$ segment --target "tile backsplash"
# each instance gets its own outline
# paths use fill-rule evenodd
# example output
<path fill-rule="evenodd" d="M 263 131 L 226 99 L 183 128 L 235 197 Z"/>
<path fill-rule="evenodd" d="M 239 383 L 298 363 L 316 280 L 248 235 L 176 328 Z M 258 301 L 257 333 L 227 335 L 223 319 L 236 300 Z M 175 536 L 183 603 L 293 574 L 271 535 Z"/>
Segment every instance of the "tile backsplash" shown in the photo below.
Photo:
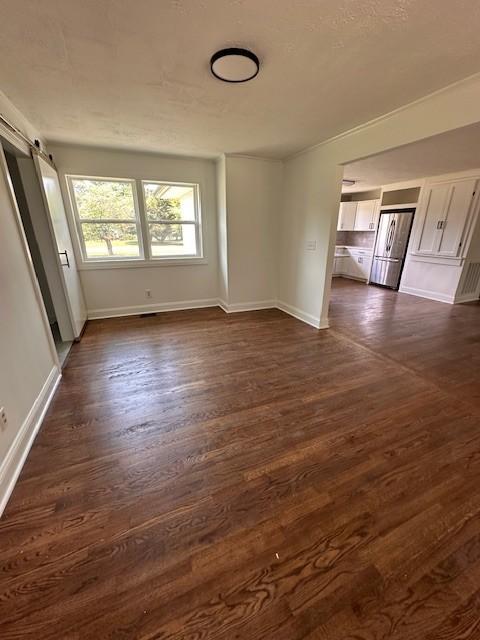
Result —
<path fill-rule="evenodd" d="M 357 246 L 367 248 L 373 248 L 375 237 L 375 232 L 369 231 L 337 231 L 336 240 L 336 245 Z"/>

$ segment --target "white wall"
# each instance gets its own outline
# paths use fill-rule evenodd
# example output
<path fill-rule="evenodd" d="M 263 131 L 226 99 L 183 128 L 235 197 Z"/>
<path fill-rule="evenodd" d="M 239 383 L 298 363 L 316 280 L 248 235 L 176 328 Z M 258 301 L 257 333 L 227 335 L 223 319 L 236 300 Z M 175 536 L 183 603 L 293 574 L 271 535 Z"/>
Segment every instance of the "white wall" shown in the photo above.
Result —
<path fill-rule="evenodd" d="M 11 188 L 5 157 L 0 146 L 0 237 L 9 241 L 3 242 L 0 254 L 0 406 L 4 407 L 7 417 L 7 427 L 0 430 L 0 515 L 13 486 L 36 429 L 39 425 L 39 419 L 52 390 L 60 375 L 44 305 L 41 299 L 19 218 L 19 214 Z M 35 138 L 35 129 L 9 101 L 4 95 L 0 93 L 0 113 L 8 118 L 9 122 L 27 134 Z M 10 132 L 5 132 L 9 140 L 15 139 Z"/>
<path fill-rule="evenodd" d="M 56 363 L 51 347 L 46 319 L 31 274 L 22 236 L 16 221 L 17 212 L 12 201 L 6 177 L 6 162 L 0 149 L 0 238 L 8 238 L 8 242 L 2 242 L 2 250 L 0 254 L 0 351 L 1 355 L 0 376 L 0 405 L 5 408 L 8 420 L 8 425 L 5 431 L 0 430 L 0 514 L 3 495 L 3 483 L 6 470 L 2 464 L 7 462 L 7 454 L 11 449 L 17 436 L 21 435 L 23 428 L 29 428 L 28 417 L 50 376 L 56 373 Z"/>
<path fill-rule="evenodd" d="M 321 312 L 326 278 L 332 267 L 336 234 L 336 223 L 341 192 L 341 179 L 344 171 L 334 162 L 318 157 L 314 151 L 297 157 L 286 163 L 285 174 L 284 201 L 280 229 L 280 250 L 278 298 L 283 308 L 301 319 L 319 327 L 327 327 L 328 317 L 327 310 Z M 307 249 L 307 242 L 316 242 L 316 250 Z"/>
<path fill-rule="evenodd" d="M 243 157 L 227 156 L 225 160 L 226 200 L 226 222 L 228 251 L 228 303 L 232 310 L 249 307 L 273 305 L 276 301 L 277 283 L 278 227 L 280 215 L 283 167 L 282 162 Z"/>
<path fill-rule="evenodd" d="M 107 177 L 132 178 L 199 183 L 200 187 L 205 263 L 174 266 L 161 265 L 150 267 L 131 266 L 124 268 L 117 267 L 82 270 L 81 276 L 89 317 L 141 312 L 143 308 L 169 308 L 207 304 L 216 300 L 218 284 L 217 268 L 216 191 L 215 164 L 212 160 L 105 149 L 49 145 L 49 150 L 53 155 L 59 173 L 66 204 L 71 215 L 64 174 L 76 174 Z M 144 292 L 150 288 L 152 297 L 148 300 Z"/>
<path fill-rule="evenodd" d="M 478 105 L 480 101 L 480 76 L 474 76 L 344 134 L 291 158 L 286 162 L 284 204 L 282 211 L 280 246 L 282 254 L 279 272 L 279 300 L 290 309 L 296 309 L 297 314 L 305 319 L 313 317 L 318 324 L 325 326 L 328 314 L 332 260 L 341 187 L 342 169 L 340 165 L 405 144 L 479 121 Z M 307 252 L 306 240 L 317 241 L 316 252 Z"/>

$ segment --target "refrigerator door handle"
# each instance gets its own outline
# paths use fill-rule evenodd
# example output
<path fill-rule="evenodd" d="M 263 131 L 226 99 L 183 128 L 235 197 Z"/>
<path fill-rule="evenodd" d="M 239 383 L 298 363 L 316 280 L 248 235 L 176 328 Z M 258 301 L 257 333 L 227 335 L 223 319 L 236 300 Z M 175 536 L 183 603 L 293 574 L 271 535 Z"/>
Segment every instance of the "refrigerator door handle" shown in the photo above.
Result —
<path fill-rule="evenodd" d="M 376 255 L 374 259 L 378 261 L 390 262 L 394 263 L 395 262 L 400 262 L 400 259 L 396 258 L 390 258 L 378 257 Z"/>
<path fill-rule="evenodd" d="M 391 252 L 392 244 L 395 232 L 395 219 L 391 219 L 389 230 L 387 235 L 386 250 L 387 252 Z"/>

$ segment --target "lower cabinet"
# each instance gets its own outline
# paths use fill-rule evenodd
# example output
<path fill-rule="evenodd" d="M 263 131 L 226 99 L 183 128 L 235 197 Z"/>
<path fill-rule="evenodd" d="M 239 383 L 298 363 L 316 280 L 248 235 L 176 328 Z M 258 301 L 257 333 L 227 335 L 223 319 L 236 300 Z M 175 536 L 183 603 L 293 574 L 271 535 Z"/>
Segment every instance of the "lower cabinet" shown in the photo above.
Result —
<path fill-rule="evenodd" d="M 335 257 L 333 274 L 339 276 L 343 276 L 366 281 L 369 279 L 372 260 L 372 254 L 361 250 L 351 249 L 347 249 L 348 253 L 343 256 L 339 256 Z"/>

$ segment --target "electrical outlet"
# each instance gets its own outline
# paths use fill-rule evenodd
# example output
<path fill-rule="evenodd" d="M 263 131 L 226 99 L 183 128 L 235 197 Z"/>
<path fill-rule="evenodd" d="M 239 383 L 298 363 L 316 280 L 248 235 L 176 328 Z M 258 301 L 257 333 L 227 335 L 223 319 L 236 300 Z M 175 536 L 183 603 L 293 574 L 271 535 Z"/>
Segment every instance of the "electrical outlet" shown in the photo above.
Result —
<path fill-rule="evenodd" d="M 8 425 L 7 416 L 4 407 L 0 407 L 0 426 L 1 430 L 5 430 L 6 429 Z"/>
<path fill-rule="evenodd" d="M 150 298 L 152 297 L 152 293 L 150 289 L 146 289 L 145 292 L 145 296 L 146 298 Z"/>

